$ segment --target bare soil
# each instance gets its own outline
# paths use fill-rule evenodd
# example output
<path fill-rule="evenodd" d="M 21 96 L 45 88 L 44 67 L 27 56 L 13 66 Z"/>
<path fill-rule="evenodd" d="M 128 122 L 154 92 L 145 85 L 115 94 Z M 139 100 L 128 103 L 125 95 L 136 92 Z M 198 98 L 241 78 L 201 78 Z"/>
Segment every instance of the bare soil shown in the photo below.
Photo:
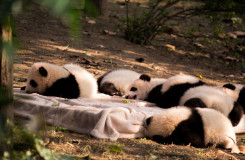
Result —
<path fill-rule="evenodd" d="M 125 6 L 118 2 L 123 2 L 125 1 L 108 0 L 108 11 L 107 16 L 94 19 L 86 16 L 81 17 L 81 35 L 77 35 L 76 39 L 81 38 L 75 41 L 69 36 L 69 30 L 66 24 L 59 19 L 50 15 L 47 11 L 36 4 L 33 4 L 25 9 L 22 14 L 15 17 L 16 25 L 16 32 L 14 35 L 18 41 L 17 50 L 14 62 L 14 87 L 21 87 L 25 85 L 26 78 L 26 74 L 31 65 L 36 62 L 48 62 L 60 65 L 68 63 L 76 63 L 82 66 L 92 73 L 96 78 L 108 71 L 117 68 L 126 68 L 134 70 L 140 73 L 145 73 L 155 77 L 167 78 L 178 73 L 183 73 L 195 75 L 200 74 L 205 82 L 216 85 L 227 83 L 237 83 L 244 84 L 245 69 L 241 66 L 244 62 L 244 57 L 242 54 L 238 56 L 237 52 L 245 53 L 244 48 L 245 41 L 243 37 L 235 39 L 219 38 L 212 36 L 213 29 L 202 16 L 197 16 L 172 22 L 175 24 L 171 33 L 163 33 L 155 38 L 151 45 L 144 46 L 136 45 L 124 39 L 122 29 L 124 26 L 122 18 L 125 13 Z M 97 159 L 245 159 L 244 154 L 231 154 L 229 150 L 218 149 L 213 147 L 201 149 L 188 146 L 166 145 L 158 144 L 150 140 L 144 139 L 120 139 L 116 141 L 103 140 L 94 138 L 89 136 L 65 131 L 55 131 L 54 129 L 45 131 L 46 139 L 45 137 L 46 146 L 56 153 L 66 154 L 78 157 Z M 224 23 L 224 33 L 232 32 L 241 29 L 229 23 Z M 238 135 L 238 144 L 245 144 L 245 135 Z M 114 145 L 120 147 L 122 151 L 114 151 L 109 147 Z M 175 45 L 175 49 L 171 49 L 165 44 Z M 137 62 L 137 58 L 143 58 L 145 62 Z M 202 43 L 201 47 L 197 45 Z M 198 29 L 194 28 L 199 25 Z"/>

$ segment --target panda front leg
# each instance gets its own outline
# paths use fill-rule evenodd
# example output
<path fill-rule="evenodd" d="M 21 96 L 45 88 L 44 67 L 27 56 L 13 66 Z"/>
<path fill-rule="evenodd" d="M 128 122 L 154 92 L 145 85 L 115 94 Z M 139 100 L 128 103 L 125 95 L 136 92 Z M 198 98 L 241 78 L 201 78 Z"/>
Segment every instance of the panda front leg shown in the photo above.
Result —
<path fill-rule="evenodd" d="M 236 143 L 236 142 L 237 141 L 232 138 L 227 136 L 225 139 L 224 143 L 223 143 L 222 147 L 226 149 L 231 149 L 231 153 L 240 153 L 240 151 Z"/>

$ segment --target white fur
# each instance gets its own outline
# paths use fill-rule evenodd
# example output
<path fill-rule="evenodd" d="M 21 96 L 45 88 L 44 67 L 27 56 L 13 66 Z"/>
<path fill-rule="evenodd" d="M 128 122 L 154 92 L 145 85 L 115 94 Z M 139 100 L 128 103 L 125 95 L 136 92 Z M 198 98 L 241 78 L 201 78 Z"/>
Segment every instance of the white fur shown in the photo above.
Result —
<path fill-rule="evenodd" d="M 51 87 L 56 80 L 59 79 L 67 77 L 69 74 L 69 72 L 63 68 L 59 66 L 52 64 L 43 62 L 39 62 L 32 65 L 27 74 L 27 83 L 25 91 L 31 93 L 35 93 L 42 94 L 45 92 L 46 88 Z M 45 77 L 41 76 L 39 72 L 39 68 L 43 66 L 48 72 L 48 73 L 47 77 Z M 34 80 L 38 83 L 38 87 L 34 88 L 30 85 L 30 81 L 33 80 Z"/>
<path fill-rule="evenodd" d="M 207 145 L 208 143 L 221 145 L 223 148 L 228 149 L 232 149 L 232 152 L 239 153 L 239 150 L 236 144 L 236 136 L 231 123 L 229 119 L 219 112 L 215 110 L 207 108 L 197 108 L 199 114 L 201 115 L 204 127 L 205 135 L 205 144 Z"/>
<path fill-rule="evenodd" d="M 202 119 L 202 120 L 204 127 L 204 132 L 205 138 L 204 142 L 206 145 L 210 143 L 213 144 L 221 145 L 223 148 L 228 149 L 232 149 L 232 152 L 238 153 L 240 152 L 236 144 L 236 137 L 231 122 L 224 115 L 217 111 L 212 109 L 206 108 L 196 108 Z M 149 125 L 146 127 L 145 131 L 145 135 L 151 137 L 155 135 L 160 135 L 164 137 L 171 135 L 174 130 L 179 123 L 187 119 L 188 119 L 191 114 L 191 109 L 187 107 L 181 106 L 176 106 L 178 107 L 173 107 L 165 110 L 161 113 L 153 116 L 151 121 Z"/>
<path fill-rule="evenodd" d="M 127 89 L 125 93 L 125 96 L 128 96 L 129 99 L 132 99 L 136 94 L 136 99 L 141 100 L 146 100 L 147 97 L 152 89 L 158 85 L 162 84 L 166 82 L 166 79 L 160 78 L 154 78 L 149 81 L 145 81 L 141 79 L 138 79 L 133 82 Z M 131 91 L 129 90 L 133 87 L 137 88 L 137 91 Z"/>
<path fill-rule="evenodd" d="M 186 107 L 182 107 L 178 106 L 180 107 L 173 107 L 165 110 L 160 114 L 155 115 L 153 116 L 150 124 L 145 131 L 145 135 L 151 137 L 155 135 L 160 135 L 166 137 L 172 134 L 178 124 L 183 121 L 187 119 L 188 119 L 191 114 L 191 109 Z"/>
<path fill-rule="evenodd" d="M 236 102 L 237 101 L 239 97 L 239 94 L 241 90 L 244 86 L 239 84 L 237 84 L 233 86 L 237 87 L 234 89 L 236 90 L 232 90 L 228 88 L 223 87 L 223 85 L 221 86 L 217 86 L 217 88 L 224 92 L 226 94 L 233 98 Z"/>
<path fill-rule="evenodd" d="M 225 94 L 225 93 L 218 89 L 210 86 L 207 86 L 203 85 L 205 86 L 200 86 L 192 88 L 191 88 L 185 92 L 185 94 L 181 97 L 179 105 L 184 105 L 184 103 L 188 100 L 192 98 L 198 98 L 202 100 L 206 105 L 208 108 L 212 108 L 222 113 L 227 117 L 233 108 L 234 104 L 234 100 L 229 96 Z"/>
<path fill-rule="evenodd" d="M 126 90 L 132 82 L 133 82 L 140 77 L 140 74 L 134 71 L 125 69 L 116 69 L 118 70 L 114 70 L 107 74 L 102 80 L 100 85 L 101 85 L 106 82 L 108 82 L 114 84 L 115 88 L 123 95 L 124 95 Z"/>
<path fill-rule="evenodd" d="M 167 79 L 167 80 L 164 84 L 161 90 L 162 93 L 164 93 L 172 86 L 177 85 L 175 84 L 189 83 L 193 84 L 198 82 L 200 81 L 199 78 L 196 77 L 191 75 L 182 74 L 178 74 L 178 75 L 173 76 Z"/>
<path fill-rule="evenodd" d="M 80 90 L 80 97 L 86 97 L 91 98 L 96 96 L 97 92 L 97 84 L 96 80 L 91 73 L 90 73 L 86 70 L 79 66 L 74 64 L 67 64 L 62 67 L 66 68 L 72 74 L 74 75 L 79 86 Z"/>

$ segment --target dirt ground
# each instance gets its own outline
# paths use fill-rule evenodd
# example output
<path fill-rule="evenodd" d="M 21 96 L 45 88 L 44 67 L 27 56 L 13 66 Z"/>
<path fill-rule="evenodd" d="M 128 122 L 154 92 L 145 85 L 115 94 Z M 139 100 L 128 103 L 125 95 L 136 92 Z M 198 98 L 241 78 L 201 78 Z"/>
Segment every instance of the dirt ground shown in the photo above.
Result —
<path fill-rule="evenodd" d="M 122 17 L 125 13 L 125 6 L 117 0 L 108 0 L 108 10 L 107 16 L 103 17 L 91 18 L 85 16 L 81 17 L 81 35 L 77 35 L 78 41 L 72 41 L 69 32 L 67 25 L 59 19 L 52 16 L 45 10 L 34 4 L 24 10 L 22 14 L 15 17 L 16 23 L 16 31 L 13 36 L 19 40 L 14 62 L 14 87 L 21 87 L 25 85 L 26 78 L 26 74 L 31 65 L 36 62 L 49 62 L 61 65 L 68 63 L 77 63 L 93 73 L 96 78 L 106 72 L 116 68 L 126 68 L 134 70 L 140 73 L 145 73 L 155 77 L 167 78 L 178 73 L 183 73 L 195 75 L 200 74 L 205 82 L 217 85 L 227 83 L 236 83 L 245 84 L 245 75 L 244 55 L 236 53 L 245 53 L 244 41 L 244 37 L 238 37 L 237 39 L 215 38 L 212 35 L 212 29 L 204 19 L 203 17 L 197 16 L 190 18 L 179 20 L 175 25 L 171 33 L 164 33 L 156 37 L 152 44 L 145 46 L 136 45 L 125 40 L 123 36 L 123 25 Z M 83 135 L 71 132 L 63 131 L 48 130 L 44 132 L 47 135 L 46 144 L 53 152 L 91 159 L 245 159 L 245 156 L 241 154 L 232 154 L 227 150 L 217 149 L 213 147 L 209 148 L 201 149 L 188 146 L 162 145 L 146 139 L 120 139 L 116 141 L 102 140 L 96 139 L 87 135 Z M 240 28 L 229 23 L 224 23 L 224 33 L 240 30 Z M 245 135 L 238 135 L 238 144 L 245 144 Z M 118 146 L 122 151 L 112 151 L 109 146 Z M 145 62 L 137 62 L 137 58 L 143 58 Z M 174 46 L 176 49 L 170 49 L 167 44 Z"/>

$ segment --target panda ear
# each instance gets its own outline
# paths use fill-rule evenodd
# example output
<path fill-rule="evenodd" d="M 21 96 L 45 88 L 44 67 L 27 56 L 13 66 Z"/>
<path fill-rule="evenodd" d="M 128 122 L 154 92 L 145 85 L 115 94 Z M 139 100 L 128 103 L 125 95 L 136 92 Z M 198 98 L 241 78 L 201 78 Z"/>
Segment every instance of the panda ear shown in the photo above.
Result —
<path fill-rule="evenodd" d="M 235 90 L 236 87 L 232 84 L 226 84 L 222 86 L 225 88 L 229 88 L 227 89 Z"/>
<path fill-rule="evenodd" d="M 151 77 L 145 74 L 142 74 L 139 79 L 146 81 L 150 81 L 151 79 Z"/>
<path fill-rule="evenodd" d="M 39 72 L 42 76 L 47 77 L 48 73 L 47 71 L 44 67 L 40 67 L 39 70 Z"/>

